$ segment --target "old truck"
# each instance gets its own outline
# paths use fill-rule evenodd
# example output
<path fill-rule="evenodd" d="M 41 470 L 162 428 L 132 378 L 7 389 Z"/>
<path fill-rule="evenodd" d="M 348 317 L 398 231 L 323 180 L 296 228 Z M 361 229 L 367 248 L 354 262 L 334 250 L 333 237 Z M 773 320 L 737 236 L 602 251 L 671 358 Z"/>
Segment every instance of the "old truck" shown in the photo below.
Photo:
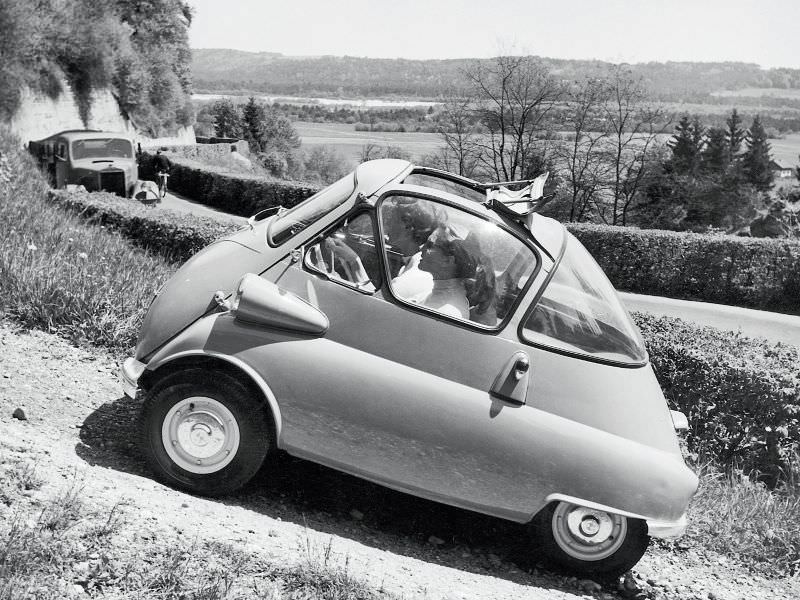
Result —
<path fill-rule="evenodd" d="M 107 191 L 122 196 L 131 196 L 138 178 L 138 168 L 133 140 L 128 134 L 91 130 L 66 130 L 43 139 L 29 142 L 29 150 L 38 162 L 40 167 L 47 175 L 52 186 L 58 188 L 65 188 L 70 185 L 81 185 L 89 191 Z"/>

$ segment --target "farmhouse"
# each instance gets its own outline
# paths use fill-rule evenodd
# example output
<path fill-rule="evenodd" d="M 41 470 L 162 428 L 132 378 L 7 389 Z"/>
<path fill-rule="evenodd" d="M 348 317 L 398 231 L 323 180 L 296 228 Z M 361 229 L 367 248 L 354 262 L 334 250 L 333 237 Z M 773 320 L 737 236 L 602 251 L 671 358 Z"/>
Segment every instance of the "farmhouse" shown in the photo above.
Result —
<path fill-rule="evenodd" d="M 773 173 L 775 178 L 778 179 L 791 178 L 793 174 L 792 168 L 783 166 L 776 162 L 773 159 L 770 163 L 769 168 Z"/>

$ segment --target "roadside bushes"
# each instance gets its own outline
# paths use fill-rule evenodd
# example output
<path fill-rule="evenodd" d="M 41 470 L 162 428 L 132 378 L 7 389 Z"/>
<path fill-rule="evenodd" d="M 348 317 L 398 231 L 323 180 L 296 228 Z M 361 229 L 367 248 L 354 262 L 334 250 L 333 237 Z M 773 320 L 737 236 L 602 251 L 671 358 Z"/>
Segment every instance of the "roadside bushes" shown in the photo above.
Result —
<path fill-rule="evenodd" d="M 586 247 L 602 267 L 615 287 L 625 291 L 800 314 L 800 242 L 791 240 L 743 238 L 723 235 L 718 236 L 584 224 L 567 224 L 568 228 Z"/>
<path fill-rule="evenodd" d="M 798 473 L 796 461 L 800 440 L 800 348 L 743 337 L 737 333 L 696 326 L 677 319 L 636 313 L 634 318 L 642 333 L 662 388 L 669 401 L 688 416 L 690 427 L 687 438 L 688 448 L 698 463 L 710 462 L 727 470 L 740 469 L 747 473 L 758 472 L 763 480 L 771 485 Z"/>
<path fill-rule="evenodd" d="M 292 207 L 317 192 L 320 188 L 314 185 L 288 181 L 271 180 L 262 176 L 230 173 L 198 162 L 190 159 L 170 156 L 173 166 L 169 184 L 169 188 L 196 201 L 236 215 L 248 217 L 264 209 L 277 206 Z M 156 180 L 152 165 L 153 156 L 143 152 L 140 159 L 140 178 Z"/>
<path fill-rule="evenodd" d="M 67 192 L 62 190 L 48 190 L 47 197 L 49 201 L 83 217 L 91 217 L 94 222 L 112 228 L 142 247 L 162 255 L 174 262 L 181 263 L 215 240 L 230 234 L 242 227 L 235 224 L 221 223 L 209 218 L 163 210 L 154 210 L 136 201 L 122 199 L 110 193 Z"/>

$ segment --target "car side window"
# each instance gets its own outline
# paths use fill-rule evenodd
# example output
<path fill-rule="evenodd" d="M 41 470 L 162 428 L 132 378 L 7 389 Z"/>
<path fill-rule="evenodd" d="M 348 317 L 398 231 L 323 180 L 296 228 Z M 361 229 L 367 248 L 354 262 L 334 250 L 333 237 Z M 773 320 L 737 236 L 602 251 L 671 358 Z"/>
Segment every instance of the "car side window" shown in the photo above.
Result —
<path fill-rule="evenodd" d="M 345 220 L 339 225 L 321 237 L 306 250 L 305 259 L 306 267 L 323 275 L 328 279 L 372 293 L 379 288 L 381 281 L 379 257 L 376 247 L 374 229 L 371 217 L 368 213 L 361 213 Z"/>
<path fill-rule="evenodd" d="M 398 195 L 386 198 L 380 205 L 379 216 L 385 241 L 391 292 L 399 300 L 422 307 L 443 315 L 489 328 L 497 328 L 511 312 L 537 265 L 537 256 L 528 246 L 498 224 L 457 208 L 422 198 Z"/>

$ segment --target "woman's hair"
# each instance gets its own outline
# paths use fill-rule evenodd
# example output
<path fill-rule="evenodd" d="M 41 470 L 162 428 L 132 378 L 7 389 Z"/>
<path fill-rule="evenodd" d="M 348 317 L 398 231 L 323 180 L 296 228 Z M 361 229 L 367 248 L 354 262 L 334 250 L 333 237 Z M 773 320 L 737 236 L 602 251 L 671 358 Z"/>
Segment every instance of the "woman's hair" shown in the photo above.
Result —
<path fill-rule="evenodd" d="M 475 257 L 471 254 L 464 239 L 457 236 L 450 226 L 444 225 L 439 225 L 430 236 L 431 243 L 440 249 L 447 255 L 454 258 L 456 270 L 453 278 L 471 278 L 475 276 L 476 269 L 477 265 Z"/>

